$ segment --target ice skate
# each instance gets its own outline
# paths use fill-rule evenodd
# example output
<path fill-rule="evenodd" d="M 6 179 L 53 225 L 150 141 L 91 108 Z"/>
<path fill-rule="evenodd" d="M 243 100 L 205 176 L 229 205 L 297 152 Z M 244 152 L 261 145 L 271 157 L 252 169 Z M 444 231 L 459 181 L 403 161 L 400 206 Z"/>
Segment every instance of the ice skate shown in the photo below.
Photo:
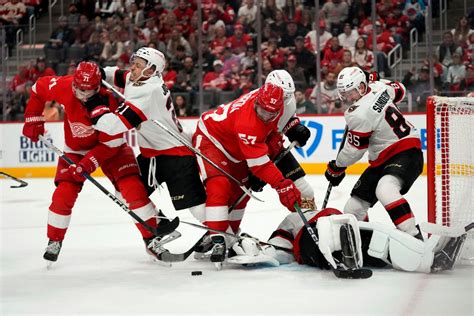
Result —
<path fill-rule="evenodd" d="M 202 241 L 194 250 L 194 257 L 196 260 L 205 261 L 210 261 L 211 251 L 214 245 L 209 235 L 210 234 L 206 234 Z"/>
<path fill-rule="evenodd" d="M 62 246 L 62 241 L 58 241 L 48 240 L 48 245 L 45 250 L 43 257 L 47 262 L 47 266 L 48 268 L 55 262 L 56 262 Z"/>
<path fill-rule="evenodd" d="M 160 258 L 160 254 L 168 250 L 162 246 L 180 237 L 182 235 L 178 231 L 174 231 L 168 235 L 160 236 L 155 236 L 148 238 L 144 238 L 146 249 L 147 254 L 151 257 L 152 260 L 160 263 L 166 266 L 171 266 L 171 263 L 163 262 Z"/>
<path fill-rule="evenodd" d="M 211 262 L 213 262 L 218 270 L 222 269 L 222 264 L 225 259 L 226 255 L 226 244 L 225 239 L 223 235 L 215 234 L 217 235 L 211 235 L 211 239 L 213 244 L 212 251 L 210 257 Z"/>

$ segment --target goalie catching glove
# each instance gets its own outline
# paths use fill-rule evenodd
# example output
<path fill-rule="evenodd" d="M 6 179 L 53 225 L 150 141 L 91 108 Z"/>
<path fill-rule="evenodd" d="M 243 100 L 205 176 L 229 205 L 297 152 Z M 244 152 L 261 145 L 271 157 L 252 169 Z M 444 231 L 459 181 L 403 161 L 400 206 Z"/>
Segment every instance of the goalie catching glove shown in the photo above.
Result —
<path fill-rule="evenodd" d="M 274 266 L 279 266 L 279 262 L 276 258 L 276 253 L 274 247 L 267 245 L 260 245 L 258 241 L 251 237 L 243 237 L 234 243 L 229 253 L 229 257 L 228 262 L 235 264 L 242 264 L 246 265 L 251 264 L 268 264 Z"/>
<path fill-rule="evenodd" d="M 326 179 L 330 182 L 332 186 L 337 186 L 341 183 L 345 176 L 345 173 L 346 167 L 338 167 L 335 160 L 332 160 L 328 163 L 327 168 L 325 175 Z"/>

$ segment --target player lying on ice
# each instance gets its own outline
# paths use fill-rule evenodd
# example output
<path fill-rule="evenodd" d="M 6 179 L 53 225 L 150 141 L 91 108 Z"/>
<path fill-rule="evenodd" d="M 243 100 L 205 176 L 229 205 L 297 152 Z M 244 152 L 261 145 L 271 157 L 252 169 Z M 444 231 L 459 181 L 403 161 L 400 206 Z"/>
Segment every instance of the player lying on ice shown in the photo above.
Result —
<path fill-rule="evenodd" d="M 43 111 L 46 102 L 53 100 L 62 105 L 64 112 L 65 155 L 74 161 L 75 165 L 68 165 L 63 159 L 59 159 L 54 182 L 56 186 L 49 209 L 48 218 L 47 235 L 49 239 L 48 245 L 44 254 L 44 259 L 53 262 L 57 260 L 71 217 L 72 209 L 85 180 L 81 173 L 92 173 L 100 166 L 104 172 L 129 205 L 130 209 L 152 228 L 157 228 L 156 216 L 158 212 L 148 197 L 145 189 L 140 180 L 138 167 L 132 148 L 126 144 L 122 133 L 108 134 L 95 130 L 92 126 L 97 114 L 94 110 L 98 106 L 110 108 L 113 112 L 118 106 L 110 92 L 100 86 L 101 82 L 101 74 L 97 65 L 90 62 L 81 62 L 78 66 L 74 75 L 64 76 L 48 76 L 38 79 L 32 88 L 32 93 L 26 108 L 23 135 L 35 142 L 39 140 L 39 136 L 45 134 Z M 153 240 L 158 239 L 141 224 L 135 223 L 147 245 Z M 148 254 L 157 255 L 147 249 Z"/>
<path fill-rule="evenodd" d="M 260 245 L 257 240 L 250 237 L 244 237 L 234 244 L 228 260 L 229 263 L 246 264 L 264 263 L 276 266 L 282 264 L 296 262 L 325 269 L 330 269 L 330 262 L 334 263 L 335 258 L 349 267 L 382 267 L 390 265 L 397 270 L 429 273 L 452 269 L 462 249 L 463 244 L 466 238 L 466 232 L 459 233 L 459 229 L 444 227 L 432 224 L 432 226 L 426 225 L 427 233 L 433 234 L 427 240 L 423 241 L 395 228 L 391 225 L 379 223 L 357 221 L 353 214 L 343 214 L 336 209 L 327 208 L 319 212 L 307 211 L 304 215 L 319 238 L 319 246 L 314 242 L 304 225 L 302 220 L 298 213 L 288 214 L 271 236 L 268 242 L 274 245 L 288 249 L 292 251 L 284 251 L 268 245 Z"/>

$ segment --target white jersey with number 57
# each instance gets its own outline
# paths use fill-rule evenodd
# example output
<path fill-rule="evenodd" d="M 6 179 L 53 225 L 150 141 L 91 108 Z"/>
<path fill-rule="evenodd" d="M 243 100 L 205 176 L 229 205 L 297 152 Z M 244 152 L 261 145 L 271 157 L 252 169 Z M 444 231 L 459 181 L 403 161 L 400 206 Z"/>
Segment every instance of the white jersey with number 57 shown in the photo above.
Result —
<path fill-rule="evenodd" d="M 393 90 L 390 86 L 380 82 L 374 82 L 369 84 L 368 92 L 360 99 L 345 111 L 345 118 L 347 126 L 347 134 L 345 142 L 342 149 L 337 157 L 336 164 L 340 167 L 346 167 L 351 165 L 360 160 L 368 149 L 369 162 L 372 167 L 379 166 L 395 155 L 412 148 L 421 148 L 421 143 L 418 131 L 403 115 L 393 101 L 394 99 Z"/>

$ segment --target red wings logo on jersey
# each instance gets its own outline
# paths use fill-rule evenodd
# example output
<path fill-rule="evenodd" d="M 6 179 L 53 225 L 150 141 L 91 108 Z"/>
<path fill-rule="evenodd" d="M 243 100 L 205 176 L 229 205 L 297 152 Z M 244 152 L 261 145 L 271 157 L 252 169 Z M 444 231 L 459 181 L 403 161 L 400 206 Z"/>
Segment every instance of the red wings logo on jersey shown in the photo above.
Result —
<path fill-rule="evenodd" d="M 88 126 L 82 123 L 78 122 L 69 122 L 72 133 L 74 137 L 83 138 L 88 137 L 94 134 L 95 130 L 92 126 Z"/>

